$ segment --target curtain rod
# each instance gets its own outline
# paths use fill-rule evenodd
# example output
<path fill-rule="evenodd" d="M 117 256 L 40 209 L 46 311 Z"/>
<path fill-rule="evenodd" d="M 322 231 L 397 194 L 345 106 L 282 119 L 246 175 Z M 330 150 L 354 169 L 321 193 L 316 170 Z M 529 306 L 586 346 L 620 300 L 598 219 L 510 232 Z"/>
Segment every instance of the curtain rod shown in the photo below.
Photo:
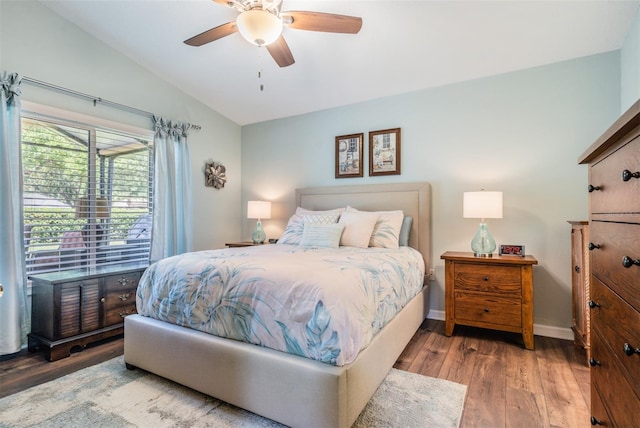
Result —
<path fill-rule="evenodd" d="M 65 93 L 81 98 L 92 100 L 95 107 L 99 103 L 100 103 L 110 107 L 128 111 L 141 115 L 153 118 L 154 114 L 137 108 L 118 103 L 94 96 L 45 82 L 24 76 L 23 75 L 22 81 L 30 84 Z M 201 126 L 191 124 L 191 127 L 197 130 L 201 130 Z"/>

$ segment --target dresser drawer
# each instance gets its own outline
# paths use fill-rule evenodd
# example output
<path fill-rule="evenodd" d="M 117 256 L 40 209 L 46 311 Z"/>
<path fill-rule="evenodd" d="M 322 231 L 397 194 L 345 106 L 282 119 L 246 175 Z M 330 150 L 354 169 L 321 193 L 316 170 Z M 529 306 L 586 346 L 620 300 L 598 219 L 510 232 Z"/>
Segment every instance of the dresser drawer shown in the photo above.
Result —
<path fill-rule="evenodd" d="M 594 221 L 591 225 L 591 243 L 600 246 L 590 251 L 592 272 L 597 277 L 607 284 L 618 294 L 636 309 L 640 311 L 640 266 L 633 265 L 627 268 L 623 266 L 623 258 L 628 257 L 634 260 L 640 259 L 640 225 Z"/>
<path fill-rule="evenodd" d="M 104 279 L 104 288 L 107 293 L 112 291 L 117 292 L 123 290 L 136 290 L 139 280 L 141 276 L 140 272 L 131 272 L 133 273 L 122 274 L 109 276 Z"/>
<path fill-rule="evenodd" d="M 504 295 L 521 296 L 521 268 L 517 266 L 481 265 L 477 264 L 457 263 L 455 266 L 454 278 L 456 290 L 463 290 L 489 292 L 495 292 Z"/>
<path fill-rule="evenodd" d="M 598 330 L 601 335 L 606 338 L 613 354 L 628 373 L 626 377 L 635 388 L 640 392 L 640 354 L 631 351 L 640 348 L 640 313 L 636 311 L 596 278 L 594 281 L 591 296 L 592 301 L 599 306 L 594 307 L 591 312 L 594 328 Z M 625 353 L 625 349 L 632 354 Z"/>
<path fill-rule="evenodd" d="M 640 213 L 640 179 L 631 177 L 627 181 L 623 181 L 623 170 L 633 173 L 640 171 L 640 138 L 636 138 L 591 167 L 590 172 L 590 185 L 599 187 L 599 190 L 595 190 L 590 193 L 590 203 L 592 214 L 611 213 Z"/>
<path fill-rule="evenodd" d="M 522 325 L 521 319 L 522 313 L 521 302 L 519 298 L 501 296 L 485 293 L 463 292 L 455 292 L 455 320 L 465 324 L 483 327 L 512 327 L 518 331 Z"/>
<path fill-rule="evenodd" d="M 137 313 L 136 308 L 135 299 L 134 302 L 124 306 L 120 306 L 112 308 L 105 310 L 103 322 L 104 326 L 109 326 L 121 323 L 123 323 L 126 316 L 131 315 Z"/>
<path fill-rule="evenodd" d="M 628 377 L 620 367 L 608 346 L 605 339 L 598 330 L 594 330 L 592 337 L 592 357 L 597 363 L 591 370 L 592 394 L 595 390 L 599 400 L 603 401 L 608 414 L 613 416 L 611 426 L 628 427 L 634 427 L 638 425 L 638 414 L 640 414 L 640 398 L 637 391 L 628 381 Z"/>

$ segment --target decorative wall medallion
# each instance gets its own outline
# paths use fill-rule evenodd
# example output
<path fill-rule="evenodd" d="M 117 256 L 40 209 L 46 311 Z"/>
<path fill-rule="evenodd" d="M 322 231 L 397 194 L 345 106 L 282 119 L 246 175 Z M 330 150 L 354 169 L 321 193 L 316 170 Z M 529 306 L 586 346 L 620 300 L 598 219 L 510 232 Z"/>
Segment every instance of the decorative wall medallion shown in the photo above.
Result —
<path fill-rule="evenodd" d="M 205 168 L 205 187 L 213 187 L 217 189 L 220 189 L 224 187 L 227 180 L 226 175 L 226 167 L 220 163 L 214 161 L 210 163 L 206 163 Z"/>

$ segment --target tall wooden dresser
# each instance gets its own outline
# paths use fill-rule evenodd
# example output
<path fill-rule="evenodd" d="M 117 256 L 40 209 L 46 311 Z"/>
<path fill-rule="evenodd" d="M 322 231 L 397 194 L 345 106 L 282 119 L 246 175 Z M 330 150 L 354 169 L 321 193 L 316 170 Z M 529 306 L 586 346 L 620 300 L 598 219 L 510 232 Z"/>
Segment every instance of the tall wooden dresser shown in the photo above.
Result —
<path fill-rule="evenodd" d="M 589 164 L 590 243 L 591 287 L 589 306 L 591 310 L 591 424 L 596 425 L 623 427 L 638 426 L 640 411 L 640 99 L 610 127 L 579 159 L 580 164 Z"/>

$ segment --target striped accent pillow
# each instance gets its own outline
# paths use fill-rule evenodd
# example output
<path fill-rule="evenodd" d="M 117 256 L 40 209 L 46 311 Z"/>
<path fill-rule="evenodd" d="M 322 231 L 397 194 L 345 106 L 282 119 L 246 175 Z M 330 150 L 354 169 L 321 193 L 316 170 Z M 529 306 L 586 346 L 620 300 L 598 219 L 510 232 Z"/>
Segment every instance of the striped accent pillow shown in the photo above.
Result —
<path fill-rule="evenodd" d="M 340 239 L 344 228 L 344 226 L 336 223 L 330 224 L 319 224 L 306 221 L 305 220 L 303 234 L 300 243 L 301 246 L 316 247 L 339 248 Z"/>

